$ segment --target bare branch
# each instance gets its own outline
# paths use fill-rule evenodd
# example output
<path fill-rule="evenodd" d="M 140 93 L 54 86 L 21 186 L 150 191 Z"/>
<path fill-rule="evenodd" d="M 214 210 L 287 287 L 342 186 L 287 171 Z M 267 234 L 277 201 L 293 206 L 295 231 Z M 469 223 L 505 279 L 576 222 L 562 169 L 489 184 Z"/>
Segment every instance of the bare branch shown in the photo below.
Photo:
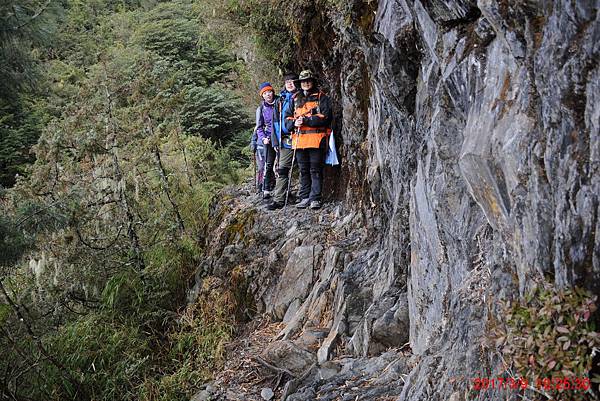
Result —
<path fill-rule="evenodd" d="M 74 224 L 75 231 L 80 242 L 83 244 L 87 247 L 94 250 L 103 251 L 108 249 L 114 246 L 120 237 L 121 232 L 124 225 L 120 225 L 117 233 L 115 237 L 108 245 L 101 247 L 95 246 L 89 243 L 85 240 L 84 240 L 78 225 L 75 221 Z"/>

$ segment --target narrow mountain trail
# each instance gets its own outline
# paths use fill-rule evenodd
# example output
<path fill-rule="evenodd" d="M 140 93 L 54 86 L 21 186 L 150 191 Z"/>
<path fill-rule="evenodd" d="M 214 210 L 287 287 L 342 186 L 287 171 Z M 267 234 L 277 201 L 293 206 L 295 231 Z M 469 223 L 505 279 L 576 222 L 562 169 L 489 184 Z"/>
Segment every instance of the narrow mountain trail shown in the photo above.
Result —
<path fill-rule="evenodd" d="M 228 189 L 211 212 L 215 226 L 208 228 L 205 248 L 208 253 L 198 273 L 191 299 L 217 287 L 236 293 L 235 307 L 240 323 L 234 340 L 226 345 L 223 369 L 215 374 L 214 381 L 203 386 L 192 400 L 260 400 L 272 394 L 273 399 L 290 400 L 392 400 L 400 394 L 410 363 L 410 349 L 407 345 L 407 313 L 393 313 L 400 308 L 402 297 L 390 293 L 387 303 L 369 308 L 351 283 L 373 280 L 366 268 L 371 252 L 373 239 L 358 215 L 346 212 L 340 202 L 327 202 L 321 210 L 298 210 L 292 206 L 268 213 L 260 196 L 251 194 L 251 187 Z M 347 329 L 358 325 L 369 326 L 367 338 L 350 338 Z M 352 353 L 353 341 L 368 348 L 363 356 Z M 369 317 L 361 320 L 358 314 L 365 314 Z"/>

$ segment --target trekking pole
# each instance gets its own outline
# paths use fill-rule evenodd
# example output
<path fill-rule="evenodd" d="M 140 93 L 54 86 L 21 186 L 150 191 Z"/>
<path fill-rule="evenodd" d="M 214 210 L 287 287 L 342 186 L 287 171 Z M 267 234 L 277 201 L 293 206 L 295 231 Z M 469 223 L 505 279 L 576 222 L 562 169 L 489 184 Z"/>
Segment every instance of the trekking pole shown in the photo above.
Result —
<path fill-rule="evenodd" d="M 253 174 L 254 187 L 254 191 L 256 194 L 258 187 L 257 167 L 256 158 L 256 148 L 253 152 L 252 156 L 253 162 L 253 168 L 254 176 Z"/>
<path fill-rule="evenodd" d="M 281 158 L 282 140 L 283 142 L 282 133 L 283 115 L 282 104 L 281 106 L 282 101 L 280 99 L 280 109 L 281 109 L 279 113 L 279 127 L 278 145 L 278 149 L 276 161 L 276 166 L 277 178 L 279 178 L 279 172 L 280 168 Z"/>
<path fill-rule="evenodd" d="M 258 145 L 255 141 L 253 152 L 252 154 L 253 168 L 253 173 L 254 191 L 256 194 L 258 187 L 257 164 L 256 160 L 257 154 L 257 149 Z M 251 139 L 251 145 L 256 132 L 257 128 L 255 125 Z"/>
<path fill-rule="evenodd" d="M 296 139 L 296 145 L 295 147 L 293 142 L 292 145 L 293 151 L 292 155 L 293 155 L 291 164 L 288 177 L 288 182 L 285 199 L 284 203 L 284 207 L 286 207 L 287 206 L 290 189 L 291 187 L 292 175 L 295 159 L 297 145 L 299 138 L 299 128 L 295 127 Z"/>
<path fill-rule="evenodd" d="M 264 199 L 265 191 L 265 183 L 267 174 L 268 160 L 269 156 L 269 152 L 267 144 L 264 144 L 265 156 L 263 164 L 263 168 L 262 187 L 262 196 Z"/>
<path fill-rule="evenodd" d="M 279 142 L 278 146 L 279 146 L 280 154 L 281 156 L 281 151 L 283 148 L 283 126 L 285 123 L 285 118 L 283 106 L 283 99 L 280 103 L 279 122 Z M 278 169 L 282 166 L 278 165 Z M 279 160 L 279 163 L 281 163 L 281 160 Z"/>

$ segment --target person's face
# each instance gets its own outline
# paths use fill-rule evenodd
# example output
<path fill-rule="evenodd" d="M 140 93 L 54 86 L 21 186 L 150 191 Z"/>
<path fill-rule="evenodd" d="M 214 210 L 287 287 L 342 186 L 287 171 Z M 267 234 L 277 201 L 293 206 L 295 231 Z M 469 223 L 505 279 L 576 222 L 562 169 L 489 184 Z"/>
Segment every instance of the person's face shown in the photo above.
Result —
<path fill-rule="evenodd" d="M 297 88 L 296 87 L 293 80 L 286 80 L 285 83 L 285 87 L 288 92 L 292 92 L 293 91 Z"/>
<path fill-rule="evenodd" d="M 265 91 L 262 95 L 263 99 L 268 102 L 272 102 L 274 94 L 273 91 L 268 90 L 270 91 Z"/>
<path fill-rule="evenodd" d="M 302 90 L 306 91 L 312 88 L 313 86 L 313 81 L 311 80 L 307 80 L 305 81 L 301 81 L 301 86 Z"/>

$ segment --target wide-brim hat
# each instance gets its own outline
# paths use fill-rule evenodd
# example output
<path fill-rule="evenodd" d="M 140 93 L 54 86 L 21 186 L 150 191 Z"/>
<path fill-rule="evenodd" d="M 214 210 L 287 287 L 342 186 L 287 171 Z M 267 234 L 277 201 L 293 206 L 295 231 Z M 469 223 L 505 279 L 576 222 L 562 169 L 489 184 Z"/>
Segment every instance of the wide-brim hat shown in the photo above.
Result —
<path fill-rule="evenodd" d="M 299 83 L 304 81 L 308 81 L 310 80 L 314 82 L 316 80 L 311 70 L 305 70 L 301 71 L 297 80 L 295 81 Z"/>

